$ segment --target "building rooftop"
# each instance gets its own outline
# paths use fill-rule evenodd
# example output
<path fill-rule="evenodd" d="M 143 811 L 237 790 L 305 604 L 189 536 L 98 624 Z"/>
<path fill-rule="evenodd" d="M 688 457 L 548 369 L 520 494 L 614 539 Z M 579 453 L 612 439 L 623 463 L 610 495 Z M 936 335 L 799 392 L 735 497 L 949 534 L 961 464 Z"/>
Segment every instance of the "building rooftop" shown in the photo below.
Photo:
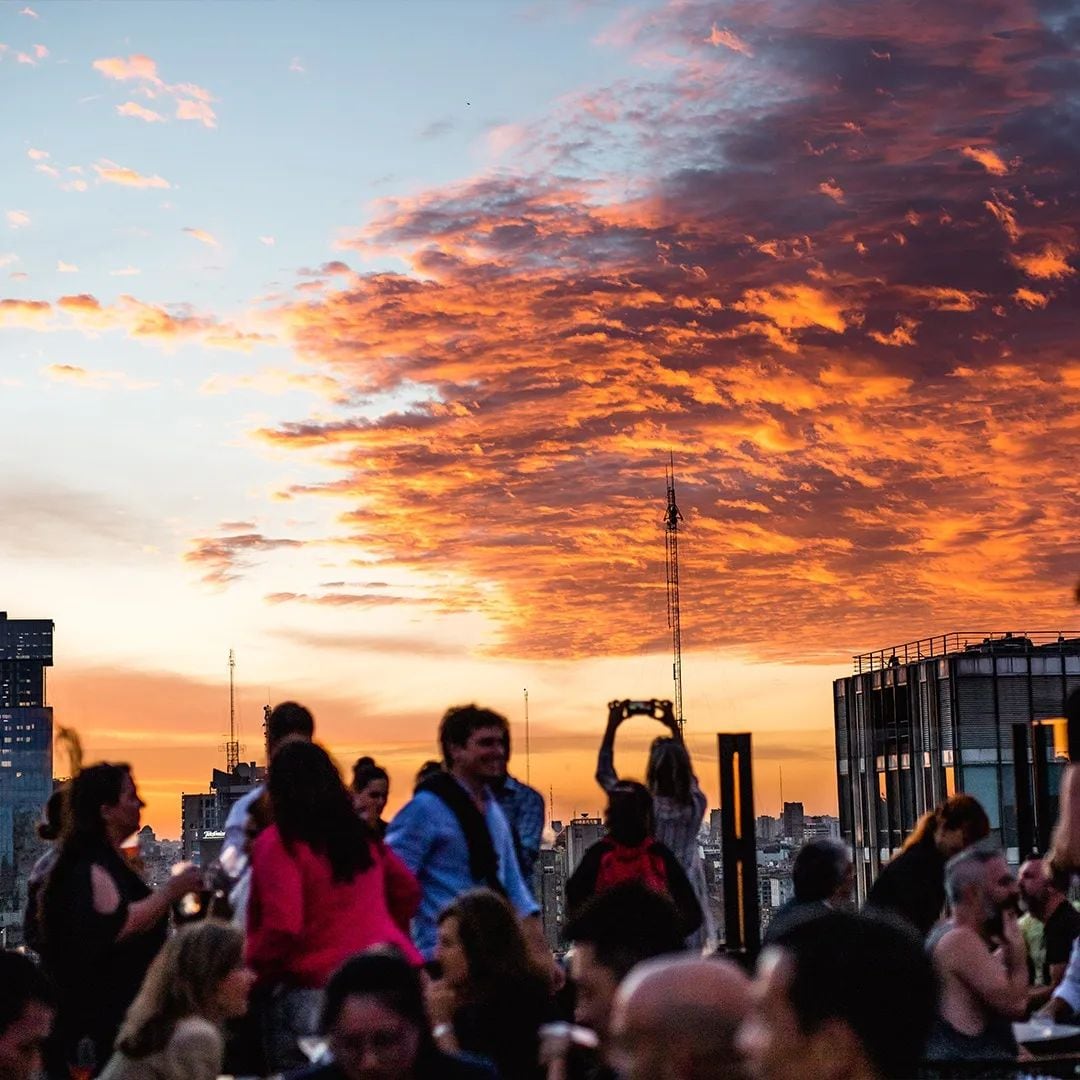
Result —
<path fill-rule="evenodd" d="M 853 656 L 854 673 L 859 674 L 887 667 L 904 665 L 960 653 L 983 653 L 998 654 L 1065 651 L 1072 653 L 1080 651 L 1080 631 L 1059 631 L 954 631 L 940 635 L 927 637 Z"/>

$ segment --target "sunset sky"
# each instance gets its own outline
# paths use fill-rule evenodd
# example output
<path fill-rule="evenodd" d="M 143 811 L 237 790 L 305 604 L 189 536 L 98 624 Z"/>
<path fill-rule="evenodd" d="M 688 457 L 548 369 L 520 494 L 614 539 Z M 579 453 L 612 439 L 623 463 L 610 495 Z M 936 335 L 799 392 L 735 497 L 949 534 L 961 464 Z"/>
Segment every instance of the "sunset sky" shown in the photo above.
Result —
<path fill-rule="evenodd" d="M 754 732 L 759 812 L 778 812 L 779 788 L 814 812 L 835 811 L 830 680 L 850 671 L 850 654 L 944 631 L 1075 629 L 1079 445 L 1080 13 L 1068 0 L 607 2 L 108 3 L 17 1 L 0 5 L 0 567 L 0 611 L 57 623 L 49 702 L 97 756 L 133 762 L 155 829 L 177 835 L 180 791 L 204 791 L 228 730 L 227 650 L 235 648 L 244 756 L 259 759 L 262 703 L 305 700 L 342 765 L 368 751 L 390 768 L 398 805 L 447 705 L 475 699 L 507 713 L 515 728 L 515 772 L 525 776 L 523 689 L 529 692 L 532 779 L 562 817 L 601 806 L 591 775 L 608 699 L 672 694 L 663 550 L 664 465 L 673 452 L 681 503 L 686 734 L 711 802 L 717 800 L 716 731 Z M 640 776 L 651 728 L 635 720 L 618 765 Z"/>

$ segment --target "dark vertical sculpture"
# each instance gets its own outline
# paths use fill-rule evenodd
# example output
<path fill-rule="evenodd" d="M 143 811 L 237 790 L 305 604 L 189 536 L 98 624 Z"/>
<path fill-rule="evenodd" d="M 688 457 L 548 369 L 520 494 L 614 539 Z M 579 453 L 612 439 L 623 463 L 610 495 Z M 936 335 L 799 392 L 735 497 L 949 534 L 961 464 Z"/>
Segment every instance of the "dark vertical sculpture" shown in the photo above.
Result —
<path fill-rule="evenodd" d="M 741 953 L 752 962 L 760 948 L 760 923 L 752 771 L 751 737 L 749 733 L 718 735 L 719 751 L 725 934 L 725 947 L 728 954 Z"/>
<path fill-rule="evenodd" d="M 1012 728 L 1014 785 L 1019 858 L 1022 862 L 1036 849 L 1036 841 L 1031 778 L 1032 772 L 1029 760 L 1029 725 L 1025 723 L 1013 723 Z"/>

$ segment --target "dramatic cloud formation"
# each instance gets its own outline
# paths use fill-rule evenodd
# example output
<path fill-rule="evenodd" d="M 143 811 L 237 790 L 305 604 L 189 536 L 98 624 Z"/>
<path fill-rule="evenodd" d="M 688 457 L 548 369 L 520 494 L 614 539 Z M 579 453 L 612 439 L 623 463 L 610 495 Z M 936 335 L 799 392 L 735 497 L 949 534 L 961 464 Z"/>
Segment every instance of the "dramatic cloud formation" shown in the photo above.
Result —
<path fill-rule="evenodd" d="M 240 571 L 253 565 L 252 554 L 280 549 L 300 547 L 302 542 L 294 539 L 274 539 L 252 532 L 222 537 L 205 537 L 194 540 L 184 556 L 185 561 L 200 568 L 203 582 L 218 586 L 225 586 L 241 577 Z"/>
<path fill-rule="evenodd" d="M 517 141 L 515 169 L 382 204 L 370 224 L 347 243 L 367 257 L 398 256 L 409 272 L 348 273 L 338 288 L 324 281 L 278 313 L 300 356 L 361 400 L 395 394 L 420 403 L 390 411 L 282 423 L 261 433 L 276 448 L 322 448 L 336 475 L 291 486 L 284 495 L 340 500 L 341 541 L 366 560 L 467 576 L 477 587 L 444 600 L 486 614 L 503 629 L 497 650 L 531 657 L 626 653 L 664 646 L 663 465 L 674 451 L 682 511 L 687 645 L 744 647 L 759 655 L 822 655 L 977 622 L 1001 629 L 1066 618 L 1075 549 L 1080 390 L 1078 263 L 1077 25 L 1032 2 L 881 5 L 741 0 L 723 5 L 686 3 L 623 19 L 606 39 L 642 58 L 642 80 L 581 96 Z M 220 584 L 237 575 L 234 555 L 211 547 Z M 271 599 L 312 601 L 313 583 L 298 581 Z"/>

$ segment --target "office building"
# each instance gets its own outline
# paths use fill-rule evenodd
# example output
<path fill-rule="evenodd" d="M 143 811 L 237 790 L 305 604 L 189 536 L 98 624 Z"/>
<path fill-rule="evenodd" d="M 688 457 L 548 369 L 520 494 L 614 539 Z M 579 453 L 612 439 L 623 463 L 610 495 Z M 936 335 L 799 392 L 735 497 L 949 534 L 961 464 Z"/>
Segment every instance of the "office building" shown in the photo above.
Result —
<path fill-rule="evenodd" d="M 540 905 L 542 926 L 548 947 L 554 952 L 562 952 L 567 948 L 562 938 L 562 931 L 566 921 L 565 900 L 565 888 L 568 877 L 566 870 L 566 851 L 565 832 L 559 832 L 552 848 L 541 848 L 536 868 L 537 882 L 537 894 Z"/>
<path fill-rule="evenodd" d="M 181 794 L 181 837 L 183 858 L 194 862 L 201 866 L 208 866 L 218 858 L 223 844 L 225 824 L 230 810 L 237 800 L 265 779 L 265 768 L 241 761 L 231 773 L 217 769 L 213 770 L 209 793 Z"/>
<path fill-rule="evenodd" d="M 1044 848 L 1056 813 L 1057 784 L 1069 754 L 1070 734 L 1064 718 L 1065 699 L 1080 686 L 1080 636 L 1063 634 L 953 633 L 854 657 L 854 675 L 834 681 L 834 710 L 840 832 L 853 849 L 859 900 L 865 899 L 871 881 L 913 828 L 920 815 L 956 791 L 975 796 L 988 812 L 994 837 L 1014 864 L 1033 845 Z"/>
<path fill-rule="evenodd" d="M 800 802 L 783 802 L 781 836 L 792 841 L 796 845 L 801 844 L 804 838 L 804 829 L 805 821 L 804 804 Z"/>
<path fill-rule="evenodd" d="M 20 919 L 26 896 L 26 878 L 43 847 L 36 835 L 36 826 L 53 787 L 52 766 L 53 713 L 46 703 L 46 668 L 53 665 L 53 623 L 49 620 L 9 619 L 6 612 L 0 612 L 0 924 L 6 944 L 17 944 L 18 928 L 10 915 Z"/>
<path fill-rule="evenodd" d="M 565 827 L 567 860 L 567 877 L 573 874 L 586 850 L 604 836 L 606 832 L 602 818 L 581 814 L 571 820 Z"/>

